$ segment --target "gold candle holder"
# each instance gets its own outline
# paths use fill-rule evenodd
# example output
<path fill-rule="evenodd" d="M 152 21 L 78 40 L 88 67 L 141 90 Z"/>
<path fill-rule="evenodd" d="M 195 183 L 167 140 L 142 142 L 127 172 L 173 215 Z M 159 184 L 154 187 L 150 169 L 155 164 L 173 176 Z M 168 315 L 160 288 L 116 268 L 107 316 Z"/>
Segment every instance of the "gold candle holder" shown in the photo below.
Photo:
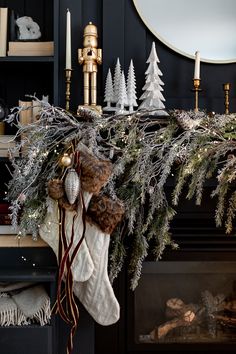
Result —
<path fill-rule="evenodd" d="M 194 86 L 193 90 L 195 93 L 195 102 L 194 111 L 197 112 L 199 111 L 199 92 L 203 90 L 200 87 L 200 83 L 201 79 L 195 79 L 194 77 L 193 82 L 193 86 Z"/>
<path fill-rule="evenodd" d="M 224 93 L 225 95 L 224 97 L 225 101 L 224 99 L 225 110 L 225 114 L 229 114 L 229 102 L 230 104 L 229 99 L 230 83 L 224 83 L 223 86 Z"/>
<path fill-rule="evenodd" d="M 70 93 L 71 83 L 72 69 L 65 69 L 66 85 L 66 94 L 65 92 L 66 98 L 66 110 L 69 111 L 70 105 Z"/>

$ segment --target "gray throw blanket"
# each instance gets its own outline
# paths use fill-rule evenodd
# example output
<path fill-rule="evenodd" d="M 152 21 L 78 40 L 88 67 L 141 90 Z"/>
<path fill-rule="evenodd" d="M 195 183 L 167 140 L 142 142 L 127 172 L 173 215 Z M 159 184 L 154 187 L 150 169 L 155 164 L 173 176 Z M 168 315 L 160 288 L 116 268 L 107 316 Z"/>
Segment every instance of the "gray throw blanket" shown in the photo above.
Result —
<path fill-rule="evenodd" d="M 43 286 L 39 285 L 35 285 L 31 283 L 0 283 L 0 326 L 21 325 L 25 325 L 37 322 L 42 326 L 48 324 L 51 318 L 50 299 L 45 290 Z"/>

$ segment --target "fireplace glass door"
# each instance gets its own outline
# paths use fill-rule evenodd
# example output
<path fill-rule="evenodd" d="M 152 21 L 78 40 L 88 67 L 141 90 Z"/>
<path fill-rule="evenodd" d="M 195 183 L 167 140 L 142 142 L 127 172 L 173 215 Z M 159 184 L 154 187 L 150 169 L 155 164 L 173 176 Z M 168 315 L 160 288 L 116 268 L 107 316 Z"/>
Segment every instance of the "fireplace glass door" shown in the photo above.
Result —
<path fill-rule="evenodd" d="M 190 262 L 145 262 L 142 276 L 134 295 L 134 332 L 136 344 L 181 343 L 209 343 L 236 342 L 236 262 L 202 262 L 198 261 Z"/>

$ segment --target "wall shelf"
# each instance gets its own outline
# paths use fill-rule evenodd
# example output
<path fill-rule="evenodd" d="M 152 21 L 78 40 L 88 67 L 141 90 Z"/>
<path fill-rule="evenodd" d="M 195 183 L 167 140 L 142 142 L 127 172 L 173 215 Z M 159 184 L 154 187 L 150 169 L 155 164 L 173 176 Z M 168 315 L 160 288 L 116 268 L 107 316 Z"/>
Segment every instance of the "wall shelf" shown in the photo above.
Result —
<path fill-rule="evenodd" d="M 3 281 L 10 282 L 16 282 L 20 281 L 35 282 L 37 283 L 42 282 L 55 282 L 56 278 L 57 272 L 55 268 L 44 268 L 46 269 L 40 268 L 41 269 L 33 268 L 29 268 L 19 269 L 13 268 L 10 268 L 6 269 L 1 269 L 0 272 L 0 281 L 5 282 Z"/>
<path fill-rule="evenodd" d="M 0 62 L 36 62 L 54 62 L 54 57 L 52 56 L 11 56 L 7 57 L 7 56 L 5 57 L 0 57 Z"/>
<path fill-rule="evenodd" d="M 49 247 L 47 243 L 45 242 L 39 237 L 37 241 L 35 241 L 33 240 L 31 235 L 26 236 L 22 237 L 19 240 L 14 234 L 10 235 L 6 235 L 2 234 L 1 236 L 0 234 L 0 248 L 4 247 L 8 248 L 15 247 L 34 247 L 38 248 L 39 247 Z"/>

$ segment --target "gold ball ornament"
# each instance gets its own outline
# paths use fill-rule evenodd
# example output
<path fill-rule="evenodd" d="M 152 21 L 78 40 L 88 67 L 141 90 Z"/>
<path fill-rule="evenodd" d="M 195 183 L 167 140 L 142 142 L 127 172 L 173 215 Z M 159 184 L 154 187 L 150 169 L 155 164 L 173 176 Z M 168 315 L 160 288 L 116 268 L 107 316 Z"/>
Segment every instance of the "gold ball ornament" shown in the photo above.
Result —
<path fill-rule="evenodd" d="M 65 152 L 61 159 L 61 161 L 60 161 L 62 166 L 67 167 L 69 167 L 71 165 L 72 161 L 71 157 L 66 153 Z"/>

